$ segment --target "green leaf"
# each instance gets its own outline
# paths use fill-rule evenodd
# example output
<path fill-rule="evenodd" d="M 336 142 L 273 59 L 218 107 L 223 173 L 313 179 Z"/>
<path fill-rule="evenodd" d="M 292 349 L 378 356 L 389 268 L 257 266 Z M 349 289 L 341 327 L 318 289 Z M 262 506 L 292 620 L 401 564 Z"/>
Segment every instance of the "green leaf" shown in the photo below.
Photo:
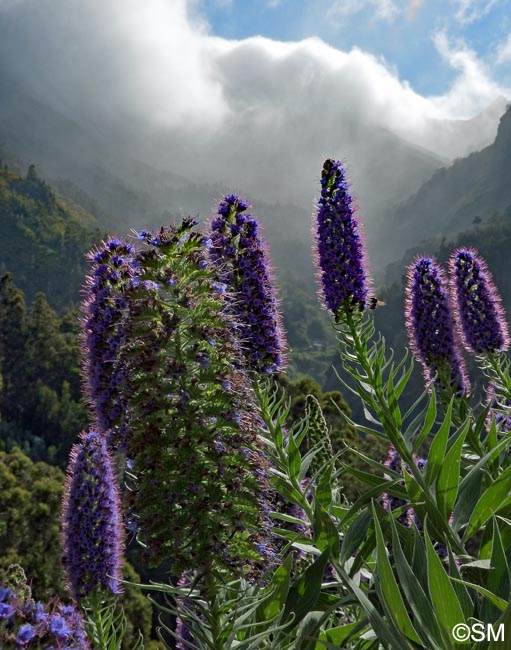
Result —
<path fill-rule="evenodd" d="M 330 508 L 332 501 L 332 497 L 331 478 L 334 464 L 333 460 L 322 472 L 315 492 L 315 496 L 322 507 L 327 510 Z"/>
<path fill-rule="evenodd" d="M 464 539 L 468 539 L 484 525 L 493 514 L 506 505 L 507 499 L 511 491 L 511 464 L 499 476 L 483 493 L 476 505 L 470 517 L 468 526 L 464 534 Z"/>
<path fill-rule="evenodd" d="M 452 409 L 454 397 L 453 397 L 447 409 L 442 425 L 435 435 L 432 442 L 428 455 L 426 467 L 425 480 L 428 485 L 431 485 L 435 480 L 440 470 L 446 454 L 447 442 L 451 428 Z"/>
<path fill-rule="evenodd" d="M 460 477 L 460 467 L 462 450 L 465 439 L 469 430 L 470 425 L 468 422 L 451 446 L 440 469 L 436 485 L 436 495 L 437 503 L 439 508 L 447 519 L 450 515 L 455 503 L 458 492 Z"/>
<path fill-rule="evenodd" d="M 372 516 L 369 509 L 363 509 L 346 530 L 341 548 L 340 557 L 339 561 L 343 564 L 350 558 L 351 558 L 355 550 L 358 550 L 367 533 L 372 520 Z"/>
<path fill-rule="evenodd" d="M 437 413 L 437 407 L 436 403 L 437 401 L 434 387 L 432 387 L 432 393 L 429 399 L 429 403 L 427 408 L 423 426 L 416 439 L 413 445 L 413 451 L 417 452 L 429 434 L 435 422 Z"/>
<path fill-rule="evenodd" d="M 433 546 L 426 527 L 424 531 L 427 557 L 428 577 L 428 583 L 431 600 L 437 617 L 440 624 L 448 635 L 451 635 L 452 629 L 458 624 L 465 622 L 464 614 L 455 590 L 447 573 Z"/>
<path fill-rule="evenodd" d="M 343 583 L 352 591 L 368 618 L 377 636 L 379 642 L 386 648 L 390 650 L 411 650 L 411 642 L 401 635 L 391 622 L 383 617 L 381 615 L 358 584 L 348 576 L 342 567 L 335 565 L 337 570 Z M 445 650 L 442 648 L 438 648 L 439 650 Z M 436 647 L 432 650 L 437 650 Z"/>
<path fill-rule="evenodd" d="M 318 642 L 316 643 L 315 650 L 324 650 L 329 647 L 327 644 L 331 644 L 337 648 L 341 648 L 343 643 L 348 640 L 350 636 L 354 633 L 359 625 L 358 621 L 357 622 L 330 629 L 320 634 Z M 326 643 L 321 643 L 323 641 Z"/>
<path fill-rule="evenodd" d="M 490 562 L 491 566 L 486 583 L 489 590 L 495 594 L 507 600 L 509 599 L 510 591 L 509 568 L 498 525 L 494 517 L 493 522 L 492 551 Z M 494 608 L 491 607 L 488 602 L 484 602 L 481 612 L 481 619 L 486 622 L 493 622 L 496 618 Z"/>
<path fill-rule="evenodd" d="M 511 650 L 511 604 L 509 604 L 506 610 L 497 621 L 497 622 L 492 625 L 496 635 L 498 633 L 499 627 L 502 623 L 504 626 L 504 640 L 494 640 L 492 639 L 488 647 L 488 650 Z"/>
<path fill-rule="evenodd" d="M 289 435 L 287 452 L 288 450 L 288 464 L 289 474 L 292 479 L 294 479 L 299 475 L 301 463 L 301 458 L 299 450 L 297 446 L 293 435 Z"/>
<path fill-rule="evenodd" d="M 470 517 L 481 494 L 482 486 L 482 473 L 480 470 L 479 474 L 472 474 L 468 482 L 464 479 L 459 486 L 458 497 L 454 509 L 454 518 L 452 528 L 457 532 L 468 523 Z"/>
<path fill-rule="evenodd" d="M 392 531 L 392 546 L 395 559 L 395 564 L 401 587 L 414 616 L 415 629 L 426 647 L 431 650 L 446 650 L 445 642 L 449 643 L 450 636 L 446 637 L 439 625 L 438 618 L 432 606 L 429 595 L 425 593 L 422 586 L 414 574 L 404 555 L 400 544 L 395 521 L 390 519 Z"/>
<path fill-rule="evenodd" d="M 456 580 L 453 585 L 458 597 L 466 621 L 467 620 L 474 615 L 474 604 L 467 588 Z M 449 576 L 458 580 L 461 580 L 459 570 L 451 550 L 452 549 L 448 548 L 449 564 Z"/>
<path fill-rule="evenodd" d="M 459 580 L 459 582 L 467 587 L 476 591 L 482 595 L 487 599 L 501 611 L 505 611 L 508 605 L 508 602 L 487 589 L 480 585 L 462 580 Z M 451 580 L 454 582 L 458 581 L 458 579 L 451 577 Z"/>
<path fill-rule="evenodd" d="M 379 582 L 383 597 L 382 600 L 388 615 L 393 621 L 397 628 L 408 638 L 417 643 L 421 642 L 412 624 L 407 611 L 397 582 L 394 575 L 387 555 L 386 546 L 376 512 L 373 510 L 373 518 L 375 526 L 377 549 L 377 567 Z"/>
<path fill-rule="evenodd" d="M 330 550 L 328 547 L 303 573 L 291 587 L 286 600 L 283 616 L 283 621 L 290 621 L 294 614 L 293 621 L 288 629 L 292 629 L 302 621 L 306 614 L 313 610 L 318 600 L 321 590 L 322 579 L 330 554 Z"/>
<path fill-rule="evenodd" d="M 288 555 L 282 564 L 276 570 L 268 587 L 271 595 L 261 603 L 256 611 L 256 620 L 259 622 L 270 621 L 278 615 L 282 609 L 288 595 L 290 578 L 292 566 L 292 555 Z"/>
<path fill-rule="evenodd" d="M 314 542 L 317 547 L 322 551 L 329 549 L 336 558 L 339 552 L 339 533 L 329 514 L 322 507 L 316 497 L 314 499 L 314 514 L 313 518 Z"/>

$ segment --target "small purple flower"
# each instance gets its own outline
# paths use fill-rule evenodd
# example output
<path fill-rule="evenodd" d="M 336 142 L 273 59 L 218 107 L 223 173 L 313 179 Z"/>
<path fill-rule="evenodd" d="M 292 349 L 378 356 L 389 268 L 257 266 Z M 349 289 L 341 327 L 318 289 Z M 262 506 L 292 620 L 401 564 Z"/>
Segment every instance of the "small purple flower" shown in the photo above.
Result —
<path fill-rule="evenodd" d="M 445 276 L 441 267 L 433 258 L 419 257 L 408 268 L 408 282 L 406 292 L 406 320 L 410 346 L 415 357 L 423 366 L 427 382 L 431 381 L 438 375 L 437 379 L 442 389 L 453 388 L 460 394 L 470 391 L 470 387 L 461 355 L 455 343 L 454 326 Z"/>
<path fill-rule="evenodd" d="M 58 614 L 53 614 L 49 620 L 49 624 L 50 632 L 54 635 L 60 640 L 65 640 L 71 635 L 71 631 L 67 625 L 66 621 L 64 617 Z"/>
<path fill-rule="evenodd" d="M 14 615 L 15 611 L 14 608 L 10 605 L 3 602 L 0 602 L 0 620 L 4 620 L 10 618 Z"/>
<path fill-rule="evenodd" d="M 450 260 L 450 269 L 454 281 L 453 292 L 453 302 L 455 306 L 455 316 L 464 346 L 467 350 L 476 354 L 499 352 L 507 350 L 510 342 L 509 331 L 505 316 L 501 298 L 495 287 L 492 276 L 485 262 L 473 248 L 455 250 Z"/>
<path fill-rule="evenodd" d="M 44 611 L 44 606 L 41 602 L 37 602 L 35 606 L 34 612 L 33 616 L 36 623 L 40 623 L 45 621 L 48 617 L 48 614 Z"/>
<path fill-rule="evenodd" d="M 392 447 L 389 447 L 387 458 L 384 463 L 384 466 L 399 474 L 402 474 L 402 465 L 401 458 L 396 450 Z M 399 508 L 403 508 L 407 505 L 407 501 L 385 493 L 382 496 L 382 507 L 390 513 Z M 408 511 L 404 509 L 397 519 L 400 524 L 407 525 L 408 519 Z M 404 487 L 404 480 L 398 484 Z"/>
<path fill-rule="evenodd" d="M 4 602 L 10 598 L 12 594 L 12 590 L 9 588 L 5 588 L 0 586 L 0 602 Z"/>
<path fill-rule="evenodd" d="M 511 431 L 511 402 L 503 393 L 502 389 L 497 385 L 490 383 L 487 388 L 487 403 L 489 409 L 486 421 L 486 433 L 489 431 L 493 421 L 494 419 L 498 434 L 499 439 L 502 434 Z M 483 436 L 487 435 L 483 433 Z"/>
<path fill-rule="evenodd" d="M 227 287 L 228 286 L 224 283 L 217 282 L 213 282 L 211 286 L 218 293 L 222 295 L 226 293 Z"/>
<path fill-rule="evenodd" d="M 327 159 L 323 166 L 321 182 L 322 189 L 317 208 L 316 259 L 325 305 L 335 316 L 341 311 L 354 309 L 363 310 L 367 308 L 370 291 L 370 281 L 367 271 L 366 255 L 362 232 L 355 216 L 345 172 L 340 162 Z"/>
<path fill-rule="evenodd" d="M 123 533 L 119 502 L 119 495 L 112 467 L 112 462 L 106 446 L 105 437 L 93 431 L 81 435 L 80 442 L 72 447 L 70 456 L 62 516 L 64 544 L 64 560 L 69 586 L 76 599 L 86 596 L 95 590 L 119 593 L 119 584 L 122 556 Z"/>
<path fill-rule="evenodd" d="M 22 645 L 26 645 L 33 639 L 36 634 L 36 632 L 33 626 L 27 623 L 22 625 L 19 629 L 16 638 L 16 643 Z"/>

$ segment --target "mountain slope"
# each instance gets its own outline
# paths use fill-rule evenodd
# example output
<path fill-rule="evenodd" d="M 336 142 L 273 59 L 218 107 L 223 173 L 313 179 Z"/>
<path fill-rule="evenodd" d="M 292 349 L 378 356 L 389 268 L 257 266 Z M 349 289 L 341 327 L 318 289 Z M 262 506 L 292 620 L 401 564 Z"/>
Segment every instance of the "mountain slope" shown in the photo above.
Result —
<path fill-rule="evenodd" d="M 400 251 L 418 243 L 422 240 L 434 236 L 450 236 L 467 228 L 476 220 L 488 218 L 494 211 L 503 212 L 511 203 L 511 106 L 501 118 L 495 142 L 482 150 L 457 161 L 450 167 L 439 170 L 410 198 L 396 207 L 393 213 L 387 213 L 383 220 L 379 231 L 389 242 L 388 259 L 400 257 Z M 392 236 L 388 237 L 390 228 Z"/>
<path fill-rule="evenodd" d="M 61 308 L 79 299 L 79 290 L 82 285 L 86 266 L 85 254 L 95 241 L 101 240 L 101 230 L 94 217 L 77 205 L 61 198 L 37 174 L 32 165 L 24 178 L 4 167 L 0 169 L 0 274 L 11 272 L 19 288 L 24 291 L 30 302 L 39 291 L 45 292 L 52 307 Z"/>

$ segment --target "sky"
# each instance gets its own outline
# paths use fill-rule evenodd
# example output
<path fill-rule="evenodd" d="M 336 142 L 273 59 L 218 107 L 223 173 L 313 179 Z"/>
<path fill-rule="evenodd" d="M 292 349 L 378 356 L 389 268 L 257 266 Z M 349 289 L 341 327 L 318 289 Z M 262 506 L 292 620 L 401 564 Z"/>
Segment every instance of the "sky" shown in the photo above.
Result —
<path fill-rule="evenodd" d="M 388 174 L 385 133 L 390 133 L 446 162 L 492 143 L 506 99 L 511 99 L 511 0 L 143 0 L 0 0 L 0 65 L 41 100 L 66 115 L 121 147 L 129 144 L 144 161 L 180 175 L 242 190 L 276 201 L 309 200 L 311 184 L 326 157 L 348 158 L 363 201 L 378 169 Z M 463 124 L 500 98 L 498 109 L 486 113 L 467 130 Z M 405 159 L 393 180 L 379 174 L 390 193 L 408 164 Z"/>
<path fill-rule="evenodd" d="M 383 61 L 418 92 L 424 95 L 438 95 L 445 93 L 469 58 L 496 81 L 506 87 L 510 86 L 511 68 L 511 0 L 214 0 L 203 0 L 196 8 L 205 16 L 213 33 L 228 39 L 243 39 L 251 36 L 262 35 L 275 40 L 296 41 L 315 35 L 336 48 L 346 52 L 357 47 Z"/>

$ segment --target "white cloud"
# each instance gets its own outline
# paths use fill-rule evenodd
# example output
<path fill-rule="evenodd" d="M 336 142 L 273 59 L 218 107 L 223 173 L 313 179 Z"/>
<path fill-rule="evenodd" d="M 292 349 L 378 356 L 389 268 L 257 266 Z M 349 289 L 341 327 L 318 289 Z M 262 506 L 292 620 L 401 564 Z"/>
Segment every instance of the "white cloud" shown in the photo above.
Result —
<path fill-rule="evenodd" d="M 454 0 L 457 10 L 455 15 L 455 19 L 462 23 L 466 24 L 474 22 L 479 20 L 488 14 L 501 0 Z"/>
<path fill-rule="evenodd" d="M 453 117 L 462 118 L 470 117 L 484 106 L 489 104 L 498 96 L 507 92 L 492 79 L 490 72 L 484 64 L 478 58 L 476 53 L 461 40 L 450 42 L 446 32 L 441 31 L 434 35 L 434 43 L 440 55 L 448 65 L 459 73 L 452 84 L 448 92 L 440 96 L 432 98 L 432 103 L 444 113 Z"/>
<path fill-rule="evenodd" d="M 511 32 L 507 39 L 498 46 L 496 56 L 496 64 L 505 64 L 511 62 Z"/>
<path fill-rule="evenodd" d="M 398 6 L 391 0 L 334 0 L 327 12 L 327 18 L 341 21 L 345 18 L 358 13 L 366 9 L 371 9 L 374 13 L 375 18 L 386 20 L 392 20 L 399 12 Z"/>
<path fill-rule="evenodd" d="M 187 4 L 186 0 L 67 0 L 46 0 L 45 4 L 21 0 L 15 12 L 3 12 L 0 18 L 0 62 L 9 61 L 9 71 L 37 90 L 41 99 L 74 118 L 117 129 L 124 124 L 135 155 L 150 163 L 207 182 L 223 181 L 228 187 L 271 198 L 307 193 L 325 156 L 349 157 L 354 169 L 365 165 L 371 153 L 370 129 L 395 131 L 410 142 L 433 148 L 442 146 L 441 138 L 432 136 L 438 120 L 473 116 L 506 89 L 499 88 L 471 50 L 464 45 L 450 43 L 444 33 L 436 35 L 436 45 L 448 64 L 458 72 L 448 92 L 432 98 L 419 95 L 385 62 L 356 48 L 344 53 L 315 37 L 296 42 L 281 42 L 259 37 L 235 41 L 213 36 L 199 13 L 200 0 Z M 455 142 L 447 153 L 455 156 L 466 142 Z"/>

